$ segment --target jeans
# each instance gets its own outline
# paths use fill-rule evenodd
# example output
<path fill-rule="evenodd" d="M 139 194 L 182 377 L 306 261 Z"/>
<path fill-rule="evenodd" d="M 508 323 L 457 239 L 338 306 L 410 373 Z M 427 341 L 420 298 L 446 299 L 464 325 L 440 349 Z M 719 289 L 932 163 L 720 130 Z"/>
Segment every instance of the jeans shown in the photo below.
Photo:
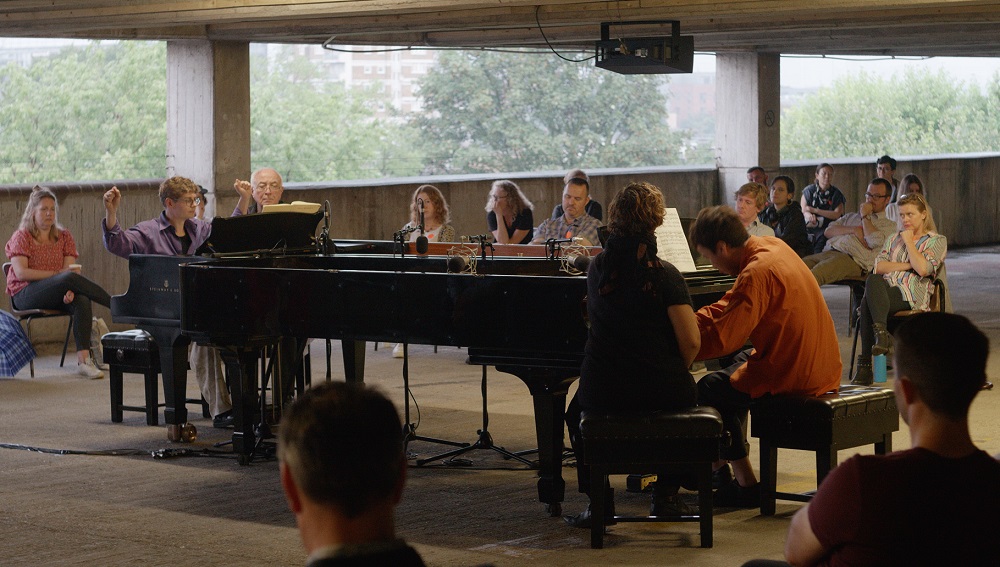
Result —
<path fill-rule="evenodd" d="M 861 360 L 869 361 L 873 344 L 875 340 L 874 335 L 873 324 L 886 324 L 890 313 L 912 309 L 911 305 L 904 298 L 899 288 L 892 286 L 879 274 L 870 274 L 866 280 L 865 296 L 861 304 L 860 317 Z"/>
<path fill-rule="evenodd" d="M 29 283 L 26 287 L 12 297 L 12 304 L 19 309 L 52 309 L 65 310 L 73 315 L 73 333 L 77 351 L 88 350 L 91 346 L 92 312 L 91 302 L 94 301 L 106 307 L 110 307 L 110 295 L 96 283 L 77 273 L 66 271 L 47 278 Z M 66 305 L 62 300 L 67 291 L 73 291 L 75 296 L 72 303 Z"/>

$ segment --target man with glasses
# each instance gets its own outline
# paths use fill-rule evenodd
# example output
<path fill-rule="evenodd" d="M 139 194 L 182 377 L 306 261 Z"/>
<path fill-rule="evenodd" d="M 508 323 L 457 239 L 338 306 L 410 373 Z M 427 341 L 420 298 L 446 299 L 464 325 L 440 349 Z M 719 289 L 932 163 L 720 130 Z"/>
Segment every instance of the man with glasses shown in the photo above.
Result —
<path fill-rule="evenodd" d="M 143 221 L 124 231 L 116 218 L 121 201 L 121 192 L 114 186 L 103 197 L 106 213 L 102 226 L 105 246 L 107 250 L 120 257 L 127 258 L 132 254 L 154 254 L 174 256 L 193 255 L 209 237 L 211 230 L 211 223 L 197 218 L 197 207 L 203 200 L 198 186 L 191 179 L 175 176 L 164 181 L 159 188 L 159 196 L 164 209 L 158 218 Z M 232 405 L 231 398 L 225 382 L 218 356 L 213 348 L 194 345 L 190 359 L 196 380 L 213 416 L 213 427 L 226 428 L 233 426 Z"/>
<path fill-rule="evenodd" d="M 262 168 L 252 174 L 250 182 L 237 179 L 233 186 L 239 194 L 240 198 L 231 216 L 238 216 L 257 213 L 263 211 L 264 206 L 281 203 L 281 199 L 283 192 L 283 185 L 282 178 L 278 172 L 271 168 Z"/>
<path fill-rule="evenodd" d="M 885 217 L 884 212 L 892 192 L 892 187 L 889 182 L 882 178 L 875 178 L 869 183 L 858 213 L 847 213 L 828 226 L 824 232 L 827 242 L 822 252 L 804 257 L 803 259 L 820 286 L 849 278 L 860 278 L 871 271 L 877 253 L 887 238 L 895 232 L 896 227 L 893 221 Z"/>

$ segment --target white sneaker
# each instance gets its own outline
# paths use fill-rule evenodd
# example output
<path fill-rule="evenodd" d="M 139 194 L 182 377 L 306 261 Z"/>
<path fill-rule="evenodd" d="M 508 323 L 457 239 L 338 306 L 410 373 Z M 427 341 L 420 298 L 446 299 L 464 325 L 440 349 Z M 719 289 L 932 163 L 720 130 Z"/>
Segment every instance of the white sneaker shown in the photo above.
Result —
<path fill-rule="evenodd" d="M 94 365 L 93 359 L 89 358 L 83 363 L 77 363 L 77 373 L 82 376 L 91 379 L 102 379 L 105 374 Z"/>
<path fill-rule="evenodd" d="M 403 351 L 403 347 L 402 343 L 397 343 L 394 347 L 392 353 L 393 358 L 403 358 L 404 354 Z"/>

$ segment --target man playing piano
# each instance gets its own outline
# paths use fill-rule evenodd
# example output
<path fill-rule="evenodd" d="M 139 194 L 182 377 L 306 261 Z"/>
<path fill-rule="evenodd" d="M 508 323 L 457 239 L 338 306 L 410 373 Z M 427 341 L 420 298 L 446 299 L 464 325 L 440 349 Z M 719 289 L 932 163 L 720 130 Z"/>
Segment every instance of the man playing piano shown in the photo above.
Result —
<path fill-rule="evenodd" d="M 211 231 L 211 223 L 196 218 L 197 207 L 202 198 L 197 184 L 187 178 L 176 176 L 163 181 L 159 189 L 159 196 L 164 209 L 158 218 L 140 222 L 127 230 L 123 230 L 116 216 L 121 202 L 121 192 L 114 186 L 103 197 L 106 213 L 102 226 L 105 249 L 125 259 L 131 254 L 192 255 L 208 238 Z M 230 427 L 233 423 L 231 399 L 216 357 L 204 352 L 209 348 L 194 346 L 191 356 L 191 362 L 197 382 L 213 416 L 213 426 L 220 428 Z"/>
<path fill-rule="evenodd" d="M 734 287 L 718 301 L 697 311 L 696 316 L 701 338 L 698 360 L 724 357 L 743 349 L 749 339 L 754 347 L 738 353 L 729 367 L 703 377 L 698 384 L 698 403 L 717 408 L 732 439 L 731 446 L 722 450 L 723 460 L 715 464 L 724 483 L 715 494 L 715 506 L 752 508 L 760 506 L 760 487 L 748 457 L 749 445 L 746 439 L 747 414 L 752 399 L 771 394 L 819 395 L 839 388 L 842 366 L 839 347 L 833 321 L 815 278 L 793 250 L 778 238 L 749 236 L 734 210 L 724 206 L 702 209 L 690 231 L 690 241 L 720 272 L 737 277 Z M 735 478 L 729 481 L 726 461 L 730 461 Z"/>

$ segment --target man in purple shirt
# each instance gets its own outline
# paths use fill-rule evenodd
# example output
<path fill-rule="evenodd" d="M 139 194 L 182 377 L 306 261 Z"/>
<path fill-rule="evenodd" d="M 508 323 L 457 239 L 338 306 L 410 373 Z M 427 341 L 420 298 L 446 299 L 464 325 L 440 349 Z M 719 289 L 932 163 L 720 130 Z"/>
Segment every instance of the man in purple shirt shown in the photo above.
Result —
<path fill-rule="evenodd" d="M 132 254 L 191 255 L 208 239 L 211 231 L 211 223 L 196 218 L 197 207 L 202 198 L 197 184 L 187 178 L 176 176 L 163 181 L 159 188 L 159 196 L 164 209 L 158 218 L 141 222 L 124 231 L 116 218 L 121 201 L 121 192 L 114 186 L 103 196 L 106 213 L 102 226 L 104 243 L 107 250 L 126 259 Z M 213 426 L 219 428 L 232 427 L 232 403 L 216 353 L 213 348 L 194 345 L 192 349 L 191 362 L 197 382 L 213 416 Z"/>

